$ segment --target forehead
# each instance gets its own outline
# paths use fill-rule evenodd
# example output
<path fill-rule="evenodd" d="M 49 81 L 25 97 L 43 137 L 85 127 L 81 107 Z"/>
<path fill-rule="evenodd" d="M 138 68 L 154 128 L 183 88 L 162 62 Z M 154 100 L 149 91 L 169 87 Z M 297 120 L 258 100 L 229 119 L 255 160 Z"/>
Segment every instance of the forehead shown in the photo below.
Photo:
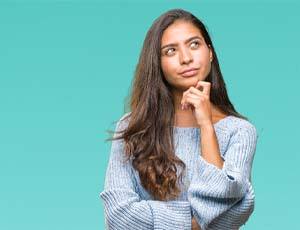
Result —
<path fill-rule="evenodd" d="M 161 41 L 162 45 L 163 45 L 166 43 L 172 43 L 183 42 L 190 37 L 194 36 L 198 36 L 202 39 L 204 39 L 199 29 L 190 22 L 182 21 L 176 21 L 168 27 L 163 33 Z"/>

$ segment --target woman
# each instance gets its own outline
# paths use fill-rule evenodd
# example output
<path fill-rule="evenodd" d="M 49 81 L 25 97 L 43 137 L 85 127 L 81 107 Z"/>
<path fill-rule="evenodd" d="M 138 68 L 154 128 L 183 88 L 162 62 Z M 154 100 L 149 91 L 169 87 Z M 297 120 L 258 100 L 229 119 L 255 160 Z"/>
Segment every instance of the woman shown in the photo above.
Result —
<path fill-rule="evenodd" d="M 110 229 L 202 229 L 234 230 L 245 224 L 254 210 L 254 192 L 251 182 L 251 170 L 258 136 L 254 125 L 236 111 L 229 99 L 213 45 L 207 30 L 201 21 L 190 13 L 181 9 L 172 9 L 156 19 L 147 33 L 136 70 L 130 100 L 130 111 L 118 121 L 112 143 L 111 152 L 105 180 L 105 187 L 100 195 L 104 202 L 106 226 Z"/>

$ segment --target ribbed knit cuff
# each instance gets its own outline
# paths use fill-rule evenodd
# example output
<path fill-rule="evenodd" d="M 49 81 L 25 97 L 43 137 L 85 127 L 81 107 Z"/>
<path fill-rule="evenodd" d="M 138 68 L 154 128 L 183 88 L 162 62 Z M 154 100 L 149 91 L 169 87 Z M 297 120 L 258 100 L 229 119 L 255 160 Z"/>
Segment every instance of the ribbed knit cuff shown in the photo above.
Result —
<path fill-rule="evenodd" d="M 202 187 L 201 191 L 203 196 L 223 198 L 241 198 L 245 195 L 248 190 L 249 186 L 248 179 L 242 175 L 241 171 L 237 168 L 233 166 L 230 162 L 224 161 L 223 169 L 221 169 L 214 165 L 208 162 L 200 155 L 195 165 L 195 170 L 192 179 L 191 184 L 196 184 Z"/>
<path fill-rule="evenodd" d="M 166 202 L 149 200 L 147 201 L 151 208 L 153 216 L 154 226 L 154 230 L 172 229 L 175 230 L 191 230 L 191 223 L 192 219 L 191 214 L 191 207 L 189 202 L 187 201 L 168 201 Z"/>

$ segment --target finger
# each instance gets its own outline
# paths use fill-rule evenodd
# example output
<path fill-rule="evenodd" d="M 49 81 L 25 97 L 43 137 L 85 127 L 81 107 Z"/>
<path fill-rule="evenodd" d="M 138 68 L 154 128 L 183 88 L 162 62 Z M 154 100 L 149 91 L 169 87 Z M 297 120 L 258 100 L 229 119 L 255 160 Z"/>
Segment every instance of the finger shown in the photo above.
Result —
<path fill-rule="evenodd" d="M 183 107 L 183 109 L 187 107 L 188 107 L 185 102 L 185 98 L 189 95 L 196 95 L 197 97 L 201 96 L 199 97 L 205 97 L 203 98 L 209 99 L 209 95 L 208 97 L 205 93 L 194 87 L 190 87 L 187 91 L 184 92 L 181 100 L 181 103 Z"/>
<path fill-rule="evenodd" d="M 190 97 L 193 98 L 197 98 L 195 99 L 199 98 L 198 99 L 202 97 L 206 97 L 206 95 L 202 94 L 199 95 L 195 94 L 189 93 L 187 94 L 182 98 L 181 103 L 182 104 L 186 103 L 186 98 Z"/>
<path fill-rule="evenodd" d="M 185 95 L 185 98 L 189 96 L 196 96 L 197 99 L 198 97 L 200 101 L 200 99 L 203 100 L 201 99 L 206 100 L 210 100 L 209 97 L 210 96 L 208 96 L 202 92 L 199 92 L 197 89 L 198 93 L 197 91 L 195 94 L 193 92 L 189 92 L 189 93 Z"/>
<path fill-rule="evenodd" d="M 201 91 L 202 93 L 203 89 L 203 86 L 201 85 L 201 81 L 198 81 L 196 85 L 195 84 L 195 88 Z"/>
<path fill-rule="evenodd" d="M 203 94 L 203 95 L 200 96 L 196 95 L 191 94 L 187 95 L 184 101 L 182 102 L 186 104 L 187 102 L 188 104 L 188 99 L 196 99 L 198 103 L 205 103 L 205 101 L 209 100 L 208 96 Z"/>
<path fill-rule="evenodd" d="M 186 95 L 186 98 L 192 98 L 199 99 L 201 96 L 202 95 L 198 96 L 200 95 L 191 94 Z"/>
<path fill-rule="evenodd" d="M 202 92 L 209 96 L 210 94 L 211 83 L 210 82 L 202 81 L 198 81 L 197 86 L 196 84 L 196 88 L 200 87 L 201 85 L 203 89 Z"/>
<path fill-rule="evenodd" d="M 198 89 L 196 89 L 196 88 L 192 86 L 193 87 L 191 87 L 186 91 L 183 93 L 183 97 L 181 98 L 185 98 L 186 95 L 190 94 L 199 95 L 197 96 L 202 96 L 203 94 L 203 92 Z"/>
<path fill-rule="evenodd" d="M 199 96 L 194 94 L 189 94 L 185 95 L 186 96 L 182 99 L 181 104 L 182 105 L 182 109 L 186 109 L 189 108 L 189 103 L 187 103 L 187 98 L 198 99 L 199 101 Z"/>
<path fill-rule="evenodd" d="M 201 96 L 205 94 L 204 93 L 198 89 L 194 87 L 192 87 L 188 90 L 190 91 L 187 91 L 187 96 L 189 94 L 193 94 Z"/>
<path fill-rule="evenodd" d="M 186 100 L 188 97 L 197 99 L 202 101 L 209 100 L 209 97 L 205 94 L 201 92 L 199 94 L 199 92 L 196 94 L 192 94 L 194 93 L 190 92 L 184 96 L 181 101 L 181 105 L 185 105 L 186 104 Z"/>
<path fill-rule="evenodd" d="M 199 98 L 187 97 L 185 103 L 190 105 L 196 108 L 197 107 L 198 107 L 199 102 Z"/>

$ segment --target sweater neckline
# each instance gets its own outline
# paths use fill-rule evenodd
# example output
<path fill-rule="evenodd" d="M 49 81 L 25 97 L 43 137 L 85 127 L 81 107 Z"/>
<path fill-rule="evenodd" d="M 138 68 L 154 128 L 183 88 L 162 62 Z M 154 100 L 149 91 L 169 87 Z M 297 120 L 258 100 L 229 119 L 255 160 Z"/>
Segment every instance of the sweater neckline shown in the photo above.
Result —
<path fill-rule="evenodd" d="M 232 117 L 233 117 L 233 115 L 229 115 L 219 120 L 212 125 L 215 127 L 216 127 L 220 125 L 228 119 Z M 173 126 L 174 129 L 179 131 L 180 130 L 195 130 L 200 128 L 198 127 L 187 127 Z"/>

